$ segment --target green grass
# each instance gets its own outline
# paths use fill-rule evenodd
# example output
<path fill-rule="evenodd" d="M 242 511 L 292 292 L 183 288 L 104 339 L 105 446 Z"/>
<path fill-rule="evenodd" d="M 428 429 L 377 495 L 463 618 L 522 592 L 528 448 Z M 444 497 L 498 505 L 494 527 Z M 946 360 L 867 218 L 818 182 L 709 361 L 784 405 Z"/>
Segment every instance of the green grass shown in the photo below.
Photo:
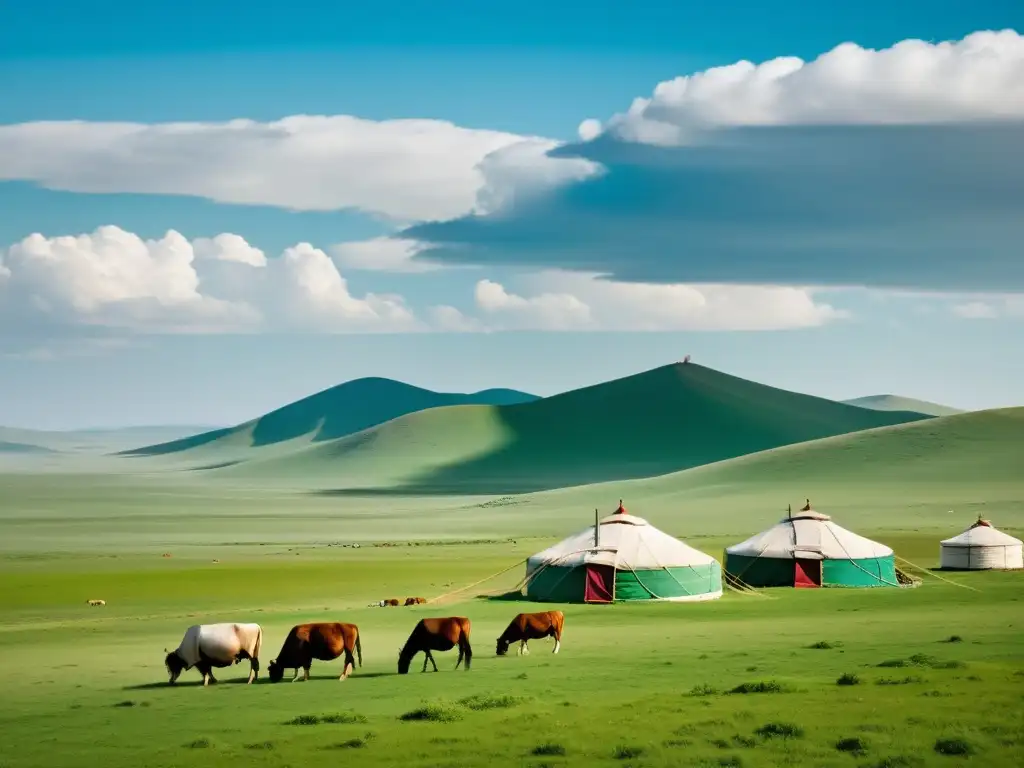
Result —
<path fill-rule="evenodd" d="M 228 568 L 217 571 L 205 557 L 121 553 L 111 558 L 85 552 L 17 554 L 0 558 L 0 578 L 11 587 L 0 592 L 0 654 L 7 674 L 0 727 L 19 736 L 5 744 L 5 767 L 95 764 L 110 766 L 229 765 L 243 756 L 282 765 L 305 763 L 328 750 L 353 750 L 369 765 L 477 767 L 526 760 L 575 765 L 678 765 L 681 754 L 694 765 L 847 765 L 852 755 L 868 766 L 916 753 L 922 766 L 947 765 L 959 739 L 987 766 L 1014 766 L 1024 738 L 1019 719 L 1019 672 L 1024 669 L 1018 573 L 959 574 L 954 581 L 979 589 L 977 593 L 934 579 L 913 590 L 775 590 L 760 598 L 729 593 L 718 602 L 687 605 L 557 606 L 566 613 L 566 635 L 557 657 L 542 643 L 528 657 L 495 657 L 494 641 L 513 614 L 531 606 L 483 599 L 405 609 L 367 608 L 367 595 L 434 594 L 429 585 L 449 579 L 467 585 L 516 559 L 511 542 L 413 547 L 305 548 L 297 555 L 251 548 L 211 547 Z M 310 682 L 245 685 L 246 663 L 221 671 L 219 684 L 204 690 L 193 670 L 174 689 L 166 686 L 162 649 L 175 646 L 188 623 L 236 619 L 261 621 L 266 632 L 265 660 L 272 659 L 291 624 L 320 618 L 353 621 L 361 627 L 365 666 L 340 683 L 338 663 L 314 662 Z M 420 674 L 418 657 L 409 676 L 395 675 L 396 651 L 420 616 L 457 614 L 471 616 L 475 654 L 472 672 L 454 671 L 455 653 L 436 653 L 440 672 Z M 883 676 L 880 662 L 910 659 L 922 685 L 836 687 L 838 676 L 854 672 L 867 684 Z M 936 560 L 933 536 L 905 537 L 902 550 L 928 565 Z M 948 644 L 950 615 L 972 631 L 962 643 Z M 105 609 L 89 609 L 78 596 L 100 592 L 109 600 Z M 857 738 L 864 754 L 836 748 Z M 820 636 L 829 638 L 831 651 L 810 648 Z M 728 695 L 737 688 L 768 693 Z M 949 695 L 921 697 L 922 689 Z"/>
<path fill-rule="evenodd" d="M 884 543 L 926 569 L 937 565 L 939 539 L 963 529 L 981 511 L 1010 533 L 1024 529 L 1024 482 L 1018 470 L 1024 409 L 955 416 L 790 447 L 664 477 L 530 495 L 323 497 L 274 477 L 259 487 L 167 469 L 155 459 L 111 460 L 84 470 L 0 475 L 0 663 L 5 674 L 0 716 L 3 768 L 74 765 L 145 766 L 300 765 L 326 756 L 382 766 L 593 765 L 903 766 L 1016 765 L 1024 743 L 1020 691 L 1024 673 L 1021 573 L 922 573 L 922 587 L 902 590 L 773 590 L 691 605 L 536 605 L 475 597 L 509 589 L 523 576 L 522 559 L 591 522 L 594 506 L 610 511 L 621 496 L 629 509 L 713 556 L 780 517 L 787 502 L 800 503 L 806 495 L 845 526 Z M 219 672 L 220 684 L 204 690 L 194 669 L 171 689 L 161 660 L 192 622 L 257 620 L 265 627 L 264 663 L 275 657 L 291 625 L 317 619 L 353 621 L 361 627 L 364 666 L 340 683 L 340 662 L 313 662 L 310 682 L 246 685 L 247 663 Z M 421 674 L 419 656 L 406 676 L 395 675 L 397 651 L 419 617 L 455 614 L 472 618 L 474 653 L 472 672 L 454 671 L 456 653 L 435 653 L 440 672 Z M 557 607 L 566 613 L 566 636 L 556 657 L 548 640 L 532 644 L 530 656 L 495 657 L 495 640 L 516 612 Z M 447 601 L 409 608 L 368 608 L 380 598 L 419 595 L 432 600 L 474 583 Z M 85 605 L 92 597 L 107 600 L 101 609 Z M 861 685 L 836 685 L 847 674 Z"/>
<path fill-rule="evenodd" d="M 228 482 L 296 483 L 335 493 L 372 492 L 390 495 L 520 493 L 592 483 L 602 480 L 649 477 L 807 440 L 926 418 L 920 414 L 875 411 L 765 386 L 699 366 L 678 364 L 530 402 L 499 406 L 465 405 L 417 410 L 366 430 L 333 439 L 338 432 L 322 424 L 321 405 L 299 419 L 299 403 L 201 446 L 171 455 L 175 462 L 186 462 Z M 260 438 L 259 430 L 274 417 L 280 422 L 270 437 Z M 595 439 L 595 414 L 600 414 L 599 439 Z"/>

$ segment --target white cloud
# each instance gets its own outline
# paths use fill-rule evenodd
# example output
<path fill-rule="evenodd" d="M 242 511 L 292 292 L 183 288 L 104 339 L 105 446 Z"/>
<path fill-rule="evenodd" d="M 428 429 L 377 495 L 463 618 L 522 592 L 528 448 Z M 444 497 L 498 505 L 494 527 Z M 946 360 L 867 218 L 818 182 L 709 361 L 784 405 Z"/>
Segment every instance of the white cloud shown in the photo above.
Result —
<path fill-rule="evenodd" d="M 329 255 L 305 242 L 286 250 L 280 258 L 269 259 L 239 236 L 228 233 L 191 242 L 173 229 L 157 240 L 147 240 L 114 226 L 104 226 L 87 235 L 49 237 L 36 233 L 9 247 L 1 263 L 6 277 L 0 285 L 0 317 L 12 318 L 5 327 L 25 327 L 34 322 L 50 327 L 81 325 L 157 333 L 202 333 L 300 329 L 326 333 L 415 331 L 424 329 L 400 296 L 374 294 L 354 295 Z"/>
<path fill-rule="evenodd" d="M 411 331 L 421 329 L 419 324 L 400 296 L 368 293 L 362 299 L 353 296 L 335 264 L 325 252 L 306 242 L 284 250 L 282 261 L 290 279 L 284 282 L 289 292 L 288 303 L 291 314 L 299 322 L 315 330 L 328 329 L 336 324 L 351 330 L 376 331 Z"/>
<path fill-rule="evenodd" d="M 575 296 L 567 293 L 543 292 L 529 298 L 509 293 L 501 284 L 484 279 L 478 282 L 475 291 L 475 303 L 487 316 L 497 319 L 501 326 L 510 328 L 534 330 L 574 330 L 591 329 L 595 327 L 590 307 Z"/>
<path fill-rule="evenodd" d="M 429 308 L 428 313 L 431 321 L 431 325 L 439 331 L 455 333 L 485 332 L 489 330 L 479 319 L 465 315 L 456 308 L 449 305 L 440 305 Z"/>
<path fill-rule="evenodd" d="M 511 329 L 633 331 L 735 331 L 778 330 L 816 326 L 845 316 L 844 312 L 814 300 L 812 291 L 803 288 L 730 285 L 692 285 L 629 283 L 606 280 L 597 275 L 559 271 L 545 271 L 526 279 L 535 290 L 529 297 L 511 293 L 500 284 L 485 279 L 477 284 L 475 295 L 477 306 L 500 327 Z"/>
<path fill-rule="evenodd" d="M 992 319 L 1008 317 L 1024 317 L 1024 295 L 994 295 L 978 297 L 974 297 L 970 300 L 952 305 L 952 312 L 961 318 L 973 320 Z"/>
<path fill-rule="evenodd" d="M 366 271 L 405 273 L 417 273 L 431 271 L 444 267 L 415 257 L 429 246 L 416 240 L 386 237 L 379 237 L 367 240 L 344 242 L 331 246 L 329 250 L 336 263 L 343 269 Z"/>
<path fill-rule="evenodd" d="M 978 31 L 960 40 L 935 43 L 909 39 L 882 50 L 866 49 L 848 41 L 807 63 L 796 57 L 780 57 L 756 65 L 746 60 L 660 83 L 649 98 L 636 98 L 627 112 L 613 116 L 603 128 L 620 139 L 653 144 L 672 145 L 685 143 L 692 130 L 722 126 L 933 123 L 1024 117 L 1024 36 L 1011 29 L 1000 31 Z M 580 137 L 587 141 L 598 136 L 597 126 L 589 120 L 580 125 Z"/>
<path fill-rule="evenodd" d="M 248 244 L 245 239 L 237 235 L 228 233 L 222 233 L 211 239 L 207 238 L 198 238 L 192 241 L 192 246 L 197 257 L 221 261 L 238 263 L 258 267 L 266 266 L 267 260 L 263 251 Z"/>
<path fill-rule="evenodd" d="M 352 208 L 400 221 L 440 220 L 492 209 L 495 201 L 511 197 L 510 184 L 573 179 L 597 166 L 579 159 L 552 159 L 545 155 L 558 142 L 497 131 L 468 129 L 440 120 L 412 119 L 377 121 L 348 116 L 297 116 L 266 123 L 238 119 L 222 123 L 93 123 L 80 121 L 38 122 L 0 126 L 0 179 L 34 181 L 49 188 L 76 192 L 176 194 L 198 196 L 225 203 L 272 205 L 294 210 L 332 210 Z M 504 150 L 500 159 L 486 162 L 490 154 Z M 477 201 L 482 191 L 487 201 Z"/>

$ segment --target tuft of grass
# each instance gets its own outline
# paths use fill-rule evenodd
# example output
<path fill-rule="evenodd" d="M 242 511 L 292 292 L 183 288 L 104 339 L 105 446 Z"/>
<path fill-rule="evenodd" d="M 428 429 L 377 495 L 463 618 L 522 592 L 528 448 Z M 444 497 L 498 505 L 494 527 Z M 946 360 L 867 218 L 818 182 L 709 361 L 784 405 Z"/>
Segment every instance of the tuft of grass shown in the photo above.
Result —
<path fill-rule="evenodd" d="M 734 694 L 769 693 L 784 693 L 790 691 L 789 687 L 775 681 L 758 681 L 754 682 L 743 683 L 730 690 L 729 693 Z"/>
<path fill-rule="evenodd" d="M 688 748 L 692 746 L 692 740 L 683 738 L 677 739 L 670 739 L 663 742 L 663 746 L 667 748 Z"/>
<path fill-rule="evenodd" d="M 942 642 L 949 643 L 959 643 L 963 642 L 963 638 L 959 635 L 952 635 Z"/>
<path fill-rule="evenodd" d="M 835 745 L 836 750 L 860 756 L 864 755 L 867 751 L 868 746 L 864 739 L 857 737 L 840 738 Z"/>
<path fill-rule="evenodd" d="M 643 747 L 638 746 L 618 745 L 613 752 L 613 758 L 620 760 L 632 759 L 640 757 L 645 753 Z"/>
<path fill-rule="evenodd" d="M 740 756 L 736 755 L 731 755 L 729 756 L 725 756 L 718 759 L 717 764 L 726 768 L 742 768 L 743 762 Z"/>
<path fill-rule="evenodd" d="M 974 749 L 970 743 L 962 739 L 938 739 L 934 746 L 934 751 L 945 756 L 969 756 L 974 753 Z"/>
<path fill-rule="evenodd" d="M 138 706 L 138 702 L 131 700 L 126 700 L 115 703 L 113 706 L 116 708 L 129 708 L 133 707 Z"/>
<path fill-rule="evenodd" d="M 717 689 L 707 684 L 698 684 L 691 689 L 689 693 L 690 696 L 700 697 L 716 695 L 719 691 Z"/>
<path fill-rule="evenodd" d="M 520 697 L 509 695 L 487 696 L 489 695 L 474 695 L 460 700 L 458 703 L 467 708 L 475 711 L 479 711 L 495 709 L 505 709 L 515 707 L 524 700 Z"/>
<path fill-rule="evenodd" d="M 868 768 L 917 768 L 924 765 L 924 761 L 915 756 L 896 755 L 882 758 L 879 762 L 873 764 Z"/>
<path fill-rule="evenodd" d="M 757 746 L 757 742 L 755 739 L 738 734 L 737 734 L 732 737 L 733 744 L 738 747 L 749 748 L 753 748 Z"/>
<path fill-rule="evenodd" d="M 892 659 L 881 662 L 877 666 L 883 668 L 903 668 L 912 666 L 936 669 L 957 669 L 964 668 L 966 665 L 962 662 L 956 660 L 942 661 L 931 655 L 918 653 L 911 656 L 907 659 Z"/>
<path fill-rule="evenodd" d="M 850 673 L 846 673 L 837 678 L 836 684 L 840 686 L 850 686 L 859 685 L 861 681 L 859 677 L 855 674 Z"/>
<path fill-rule="evenodd" d="M 798 725 L 787 723 L 778 723 L 772 722 L 764 725 L 758 728 L 755 733 L 763 738 L 802 738 L 804 734 L 804 730 Z"/>
<path fill-rule="evenodd" d="M 556 743 L 545 743 L 534 747 L 531 751 L 531 755 L 536 756 L 566 756 L 566 750 L 563 745 Z"/>
<path fill-rule="evenodd" d="M 188 743 L 184 745 L 186 748 L 197 749 L 203 749 L 212 747 L 211 741 L 207 738 L 200 738 Z"/>
<path fill-rule="evenodd" d="M 274 749 L 274 744 L 268 740 L 263 742 L 251 743 L 243 745 L 244 749 L 251 750 L 255 750 L 270 751 Z"/>
<path fill-rule="evenodd" d="M 360 713 L 353 712 L 349 711 L 329 714 L 320 716 L 320 723 L 339 724 L 364 724 L 368 722 L 366 716 Z"/>
<path fill-rule="evenodd" d="M 876 685 L 890 686 L 897 685 L 919 684 L 925 682 L 923 677 L 912 675 L 901 678 L 880 678 L 874 681 Z"/>
<path fill-rule="evenodd" d="M 291 720 L 286 722 L 285 725 L 316 725 L 320 723 L 320 718 L 316 715 L 310 715 L 300 715 L 295 717 Z"/>
<path fill-rule="evenodd" d="M 409 722 L 423 721 L 449 723 L 457 721 L 462 719 L 462 713 L 456 708 L 446 704 L 438 704 L 428 704 L 405 713 L 398 718 L 402 721 Z"/>
<path fill-rule="evenodd" d="M 367 747 L 367 741 L 363 738 L 357 737 L 345 741 L 330 745 L 326 749 L 357 749 Z"/>
<path fill-rule="evenodd" d="M 809 649 L 824 650 L 830 650 L 836 648 L 839 644 L 834 644 L 827 641 L 819 641 L 806 647 Z"/>

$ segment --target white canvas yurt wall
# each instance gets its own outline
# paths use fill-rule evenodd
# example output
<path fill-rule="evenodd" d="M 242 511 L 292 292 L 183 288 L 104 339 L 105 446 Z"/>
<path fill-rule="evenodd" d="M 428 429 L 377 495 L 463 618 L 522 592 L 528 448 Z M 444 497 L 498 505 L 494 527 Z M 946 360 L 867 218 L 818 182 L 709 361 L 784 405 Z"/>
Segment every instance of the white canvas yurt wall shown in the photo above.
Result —
<path fill-rule="evenodd" d="M 1024 568 L 1024 542 L 1000 531 L 986 521 L 980 520 L 958 536 L 940 542 L 940 564 L 942 568 L 959 570 L 1020 569 Z"/>

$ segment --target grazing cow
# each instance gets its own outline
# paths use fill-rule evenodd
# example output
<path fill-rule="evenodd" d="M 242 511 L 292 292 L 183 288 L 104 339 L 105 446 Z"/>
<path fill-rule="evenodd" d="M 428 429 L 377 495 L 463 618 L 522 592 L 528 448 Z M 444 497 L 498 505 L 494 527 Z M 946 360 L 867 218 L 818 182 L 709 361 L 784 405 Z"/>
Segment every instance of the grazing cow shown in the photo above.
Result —
<path fill-rule="evenodd" d="M 212 671 L 213 667 L 222 668 L 239 663 L 244 659 L 249 659 L 251 668 L 247 684 L 251 684 L 257 677 L 259 670 L 259 657 L 262 641 L 262 627 L 255 623 L 238 624 L 234 623 L 195 625 L 189 627 L 177 649 L 167 654 L 165 664 L 169 674 L 169 684 L 174 684 L 183 671 L 195 667 L 202 674 L 204 686 L 217 682 Z"/>
<path fill-rule="evenodd" d="M 89 606 L 106 606 L 105 600 L 99 599 L 91 599 L 87 601 Z"/>
<path fill-rule="evenodd" d="M 426 671 L 427 661 L 431 663 L 435 672 L 439 671 L 430 651 L 449 651 L 457 645 L 460 651 L 455 669 L 465 659 L 465 670 L 469 671 L 473 652 L 470 643 L 470 619 L 463 617 L 424 618 L 416 624 L 405 645 L 399 652 L 398 665 L 398 674 L 407 674 L 412 659 L 418 652 L 423 651 L 425 656 L 422 672 Z"/>
<path fill-rule="evenodd" d="M 381 607 L 391 607 L 400 605 L 399 600 L 393 598 L 379 601 L 378 606 Z"/>
<path fill-rule="evenodd" d="M 361 641 L 358 628 L 355 624 L 332 622 L 298 624 L 291 629 L 276 659 L 270 661 L 268 668 L 270 682 L 280 682 L 287 667 L 296 670 L 291 682 L 297 680 L 300 667 L 304 672 L 303 681 L 308 680 L 311 664 L 314 659 L 326 661 L 334 660 L 344 653 L 345 659 L 342 673 L 339 680 L 345 680 L 354 669 L 353 650 L 357 653 L 359 666 L 362 666 Z"/>
<path fill-rule="evenodd" d="M 421 597 L 407 597 L 404 604 L 406 606 L 421 604 L 425 604 L 427 602 L 425 598 Z"/>
<path fill-rule="evenodd" d="M 564 614 L 560 611 L 550 611 L 535 613 L 520 613 L 512 620 L 504 632 L 497 640 L 496 654 L 502 657 L 506 654 L 510 644 L 518 641 L 520 645 L 518 655 L 529 654 L 528 641 L 532 639 L 539 639 L 550 636 L 555 639 L 553 653 L 558 654 L 564 623 Z"/>

